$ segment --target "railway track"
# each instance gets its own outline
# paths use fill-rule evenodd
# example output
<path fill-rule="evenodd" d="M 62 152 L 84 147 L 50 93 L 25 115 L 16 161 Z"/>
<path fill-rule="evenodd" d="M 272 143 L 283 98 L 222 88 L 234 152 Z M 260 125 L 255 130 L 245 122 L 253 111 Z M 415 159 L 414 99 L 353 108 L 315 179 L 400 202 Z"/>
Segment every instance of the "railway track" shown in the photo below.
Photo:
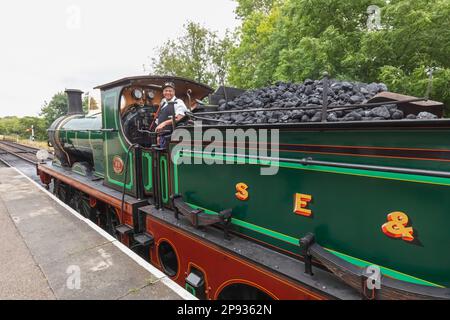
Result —
<path fill-rule="evenodd" d="M 38 161 L 36 157 L 36 153 L 39 149 L 9 141 L 4 141 L 0 140 L 0 167 L 13 167 L 20 171 L 27 176 L 33 180 L 39 183 L 40 179 L 36 173 L 36 165 Z M 53 155 L 50 155 L 49 161 L 53 158 Z"/>
<path fill-rule="evenodd" d="M 9 167 L 8 163 L 0 158 L 0 168 L 5 167 Z"/>
<path fill-rule="evenodd" d="M 0 141 L 0 158 L 4 157 L 9 155 L 22 160 L 31 164 L 35 164 L 39 161 L 36 157 L 36 152 L 40 149 L 8 141 Z M 51 160 L 52 154 L 50 158 Z"/>

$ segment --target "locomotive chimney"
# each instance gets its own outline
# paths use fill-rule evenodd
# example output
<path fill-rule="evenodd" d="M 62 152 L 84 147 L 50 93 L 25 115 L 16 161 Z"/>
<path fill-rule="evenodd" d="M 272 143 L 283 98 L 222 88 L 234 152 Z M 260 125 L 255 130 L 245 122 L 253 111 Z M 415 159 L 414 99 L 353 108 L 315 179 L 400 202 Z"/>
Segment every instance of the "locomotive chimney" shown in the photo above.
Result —
<path fill-rule="evenodd" d="M 83 114 L 82 103 L 82 96 L 83 92 L 81 90 L 71 89 L 66 89 L 65 92 L 67 94 L 68 98 L 68 115 Z"/>

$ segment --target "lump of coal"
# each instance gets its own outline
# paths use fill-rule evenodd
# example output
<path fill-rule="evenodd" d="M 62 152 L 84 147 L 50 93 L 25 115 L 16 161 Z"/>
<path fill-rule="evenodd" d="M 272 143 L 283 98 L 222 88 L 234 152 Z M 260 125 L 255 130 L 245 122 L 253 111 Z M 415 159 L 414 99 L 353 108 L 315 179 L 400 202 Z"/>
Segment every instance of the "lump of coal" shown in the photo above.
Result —
<path fill-rule="evenodd" d="M 392 119 L 397 120 L 403 119 L 404 118 L 404 114 L 403 111 L 399 110 L 395 110 L 395 112 L 393 112 L 392 117 Z"/>
<path fill-rule="evenodd" d="M 384 119 L 389 119 L 391 115 L 387 107 L 385 106 L 381 106 L 383 107 L 378 107 L 374 108 L 371 110 L 371 114 L 375 117 L 386 118 Z"/>
<path fill-rule="evenodd" d="M 352 111 L 343 118 L 342 121 L 358 121 L 362 120 L 362 116 L 357 112 L 356 111 Z"/>
<path fill-rule="evenodd" d="M 417 119 L 427 120 L 430 119 L 435 119 L 439 118 L 435 115 L 428 112 L 422 112 L 418 114 Z"/>

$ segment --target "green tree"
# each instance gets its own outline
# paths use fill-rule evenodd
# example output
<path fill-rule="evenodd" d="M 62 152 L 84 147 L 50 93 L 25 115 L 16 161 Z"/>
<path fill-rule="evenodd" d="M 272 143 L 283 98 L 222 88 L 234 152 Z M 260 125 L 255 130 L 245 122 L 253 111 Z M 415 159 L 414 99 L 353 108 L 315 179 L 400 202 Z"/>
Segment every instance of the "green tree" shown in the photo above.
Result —
<path fill-rule="evenodd" d="M 49 103 L 45 101 L 43 106 L 41 109 L 40 116 L 44 117 L 47 128 L 57 119 L 62 116 L 66 115 L 68 112 L 68 99 L 67 95 L 63 92 L 57 92 L 51 99 Z M 83 97 L 82 104 L 83 109 L 84 113 L 88 113 L 88 97 L 87 95 Z M 95 103 L 95 100 L 91 98 L 91 103 Z"/>
<path fill-rule="evenodd" d="M 14 116 L 12 117 L 8 117 L 0 118 L 0 135 L 15 136 L 19 136 L 20 138 L 27 139 L 31 136 L 31 127 L 34 126 L 36 139 L 43 141 L 47 139 L 47 129 L 44 118 L 32 117 L 27 117 L 19 118 Z"/>
<path fill-rule="evenodd" d="M 240 43 L 231 51 L 230 58 L 229 81 L 234 85 L 247 88 L 258 87 L 279 80 L 302 81 L 308 78 L 319 78 L 323 71 L 328 71 L 333 77 L 365 82 L 384 81 L 392 91 L 422 96 L 425 92 L 428 78 L 424 71 L 428 67 L 437 67 L 431 98 L 445 102 L 450 108 L 450 99 L 448 95 L 450 64 L 450 0 L 392 0 L 388 2 L 384 0 L 355 0 L 351 1 L 329 0 L 304 0 L 256 1 L 237 0 L 238 4 L 237 14 L 244 20 L 238 32 Z M 370 17 L 368 7 L 376 4 L 381 10 L 381 26 L 376 30 L 369 30 L 366 25 Z"/>
<path fill-rule="evenodd" d="M 231 84 L 238 87 L 247 88 L 262 86 L 271 81 L 275 64 L 274 57 L 277 55 L 272 53 L 271 44 L 271 38 L 275 31 L 277 22 L 280 18 L 280 11 L 278 7 L 274 7 L 268 15 L 262 12 L 255 12 L 246 18 L 238 35 L 240 38 L 240 42 L 238 46 L 232 48 L 229 55 L 230 62 L 228 79 Z"/>
<path fill-rule="evenodd" d="M 7 117 L 1 118 L 0 123 L 0 134 L 3 135 L 15 135 L 21 133 L 20 130 L 19 125 L 19 118 L 15 116 L 9 116 Z"/>
<path fill-rule="evenodd" d="M 45 102 L 41 110 L 40 114 L 45 120 L 46 125 L 48 127 L 58 118 L 68 113 L 68 100 L 67 95 L 63 92 L 58 92 L 51 98 L 50 102 Z"/>
<path fill-rule="evenodd" d="M 184 25 L 184 34 L 175 40 L 169 40 L 158 49 L 158 54 L 156 58 L 152 59 L 152 72 L 156 74 L 178 76 L 189 78 L 199 82 L 207 84 L 214 87 L 226 80 L 226 71 L 228 68 L 227 54 L 233 43 L 232 39 L 229 32 L 221 39 L 216 32 L 211 31 L 197 23 L 189 22 Z"/>
<path fill-rule="evenodd" d="M 0 118 L 0 135 L 18 136 L 21 138 L 28 139 L 31 135 L 31 127 L 34 126 L 35 136 L 37 140 L 44 141 L 48 139 L 47 129 L 56 119 L 67 114 L 68 110 L 68 100 L 67 96 L 63 91 L 55 94 L 49 102 L 45 102 L 41 110 L 40 117 L 24 117 L 20 118 L 15 116 Z M 88 107 L 88 98 L 86 95 L 83 100 L 83 109 L 86 114 Z M 91 97 L 91 104 L 96 104 L 95 100 Z"/>
<path fill-rule="evenodd" d="M 89 111 L 89 97 L 90 96 L 86 95 L 83 97 L 82 104 L 83 111 L 86 115 Z M 97 103 L 93 97 L 90 97 L 90 103 L 91 109 L 95 109 L 98 107 L 97 104 Z"/>
<path fill-rule="evenodd" d="M 238 18 L 244 19 L 256 12 L 261 12 L 267 14 L 271 10 L 273 6 L 281 2 L 281 0 L 237 0 L 238 6 L 236 9 L 236 14 Z"/>

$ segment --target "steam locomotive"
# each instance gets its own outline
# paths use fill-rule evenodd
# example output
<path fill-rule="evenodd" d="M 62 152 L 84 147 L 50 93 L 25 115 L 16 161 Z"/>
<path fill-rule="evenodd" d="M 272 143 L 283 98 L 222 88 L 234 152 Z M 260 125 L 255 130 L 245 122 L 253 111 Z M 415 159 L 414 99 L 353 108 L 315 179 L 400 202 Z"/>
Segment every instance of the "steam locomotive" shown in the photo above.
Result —
<path fill-rule="evenodd" d="M 208 124 L 200 127 L 191 121 L 201 119 L 195 112 L 209 107 L 198 103 L 208 95 L 213 100 L 220 96 L 228 98 L 224 87 L 214 93 L 212 88 L 190 80 L 176 77 L 141 76 L 122 79 L 98 87 L 101 91 L 101 112 L 84 115 L 81 106 L 81 91 L 69 90 L 69 114 L 55 121 L 49 129 L 49 142 L 55 149 L 55 158 L 51 164 L 38 163 L 37 170 L 43 184 L 52 186 L 55 194 L 82 214 L 100 225 L 200 299 L 450 299 L 449 213 L 450 203 L 450 121 L 446 119 L 356 122 L 332 122 L 240 125 Z M 161 87 L 167 80 L 175 83 L 178 97 L 191 109 L 185 122 L 176 124 L 169 147 L 161 148 L 156 142 L 157 134 L 150 130 L 161 99 Z M 238 129 L 267 134 L 259 142 L 219 139 Z M 412 101 L 399 101 L 397 94 L 390 102 L 418 108 Z M 274 147 L 252 152 L 264 140 Z M 261 174 L 271 167 L 276 169 L 276 174 Z M 211 153 L 211 144 L 224 146 Z"/>

